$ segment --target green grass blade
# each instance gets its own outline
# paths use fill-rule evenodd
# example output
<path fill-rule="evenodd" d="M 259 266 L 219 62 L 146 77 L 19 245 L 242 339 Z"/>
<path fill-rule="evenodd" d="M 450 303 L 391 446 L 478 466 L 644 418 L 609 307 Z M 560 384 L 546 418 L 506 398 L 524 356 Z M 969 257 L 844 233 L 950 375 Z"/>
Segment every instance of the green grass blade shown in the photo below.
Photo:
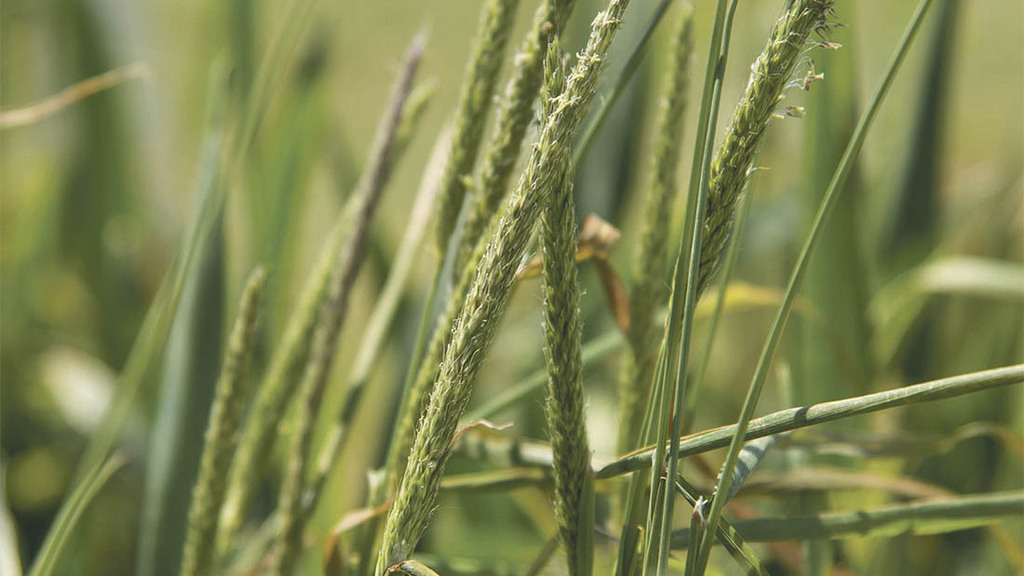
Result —
<path fill-rule="evenodd" d="M 206 426 L 220 359 L 224 291 L 224 238 L 220 219 L 202 251 L 185 287 L 169 337 L 160 386 L 156 417 L 150 432 L 150 449 L 147 454 L 145 483 L 136 567 L 139 576 L 171 576 L 178 573 L 188 520 L 188 511 L 203 449 L 203 431 Z"/>
<path fill-rule="evenodd" d="M 722 88 L 728 57 L 732 26 L 738 1 L 732 0 L 727 9 L 723 23 L 720 43 L 718 47 L 708 119 L 708 131 L 704 140 L 699 182 L 692 208 L 693 226 L 683 232 L 676 264 L 674 284 L 669 306 L 671 312 L 665 331 L 665 339 L 662 345 L 662 352 L 667 358 L 666 382 L 673 384 L 671 432 L 666 425 L 660 438 L 668 440 L 670 444 L 664 476 L 666 480 L 665 496 L 660 521 L 656 525 L 658 529 L 657 549 L 658 553 L 657 576 L 666 574 L 670 552 L 669 543 L 675 501 L 674 491 L 666 486 L 677 475 L 679 464 L 677 446 L 683 427 L 682 417 L 686 395 L 691 337 L 695 310 L 702 286 L 699 280 L 701 273 L 705 222 L 708 206 L 712 151 L 720 106 Z M 675 303 L 680 295 L 682 272 L 685 268 L 685 276 L 681 317 L 674 312 L 679 308 Z M 656 541 L 651 534 L 651 546 Z M 689 195 L 695 196 L 692 188 Z"/>
<path fill-rule="evenodd" d="M 641 65 L 651 38 L 658 27 L 673 0 L 661 0 L 654 12 L 637 44 L 626 61 L 621 73 L 616 79 L 610 92 L 604 96 L 591 121 L 580 138 L 573 154 L 573 165 L 579 168 L 584 160 L 595 137 L 600 130 L 615 104 L 626 88 Z"/>
<path fill-rule="evenodd" d="M 619 386 L 619 424 L 617 452 L 624 453 L 637 447 L 642 441 L 639 436 L 658 349 L 658 327 L 655 314 L 666 298 L 665 282 L 668 241 L 671 224 L 671 215 L 677 194 L 677 174 L 681 153 L 689 76 L 689 62 L 692 58 L 692 10 L 687 10 L 680 19 L 674 39 L 670 69 L 662 89 L 659 120 L 645 201 L 643 225 L 632 268 L 633 284 L 629 294 L 629 349 L 622 362 Z"/>
<path fill-rule="evenodd" d="M 23 572 L 19 551 L 17 535 L 14 520 L 7 502 L 6 471 L 4 459 L 0 456 L 0 573 L 16 576 L 22 576 Z"/>
<path fill-rule="evenodd" d="M 793 361 L 796 396 L 793 403 L 805 404 L 853 393 L 867 393 L 873 373 L 869 342 L 873 335 L 866 311 L 871 274 L 863 250 L 864 210 L 867 196 L 859 178 L 859 162 L 855 166 L 827 228 L 823 233 L 804 283 L 802 294 L 819 308 L 833 331 L 839 335 L 839 357 L 829 342 L 828 329 L 810 320 L 802 320 L 793 332 L 799 347 L 799 358 Z M 802 227 L 809 227 L 857 122 L 858 76 L 856 72 L 856 50 L 841 49 L 837 51 L 819 51 L 814 57 L 814 68 L 826 74 L 826 80 L 812 83 L 808 96 L 808 116 L 804 120 L 804 175 L 800 197 Z M 850 37 L 850 29 L 838 28 L 834 30 L 836 40 L 842 42 Z M 809 388 L 806 383 L 822 382 L 829 378 L 829 386 Z M 838 370 L 848 375 L 846 379 L 830 379 Z M 844 357 L 849 360 L 840 364 L 839 360 Z"/>
<path fill-rule="evenodd" d="M 531 373 L 520 381 L 505 388 L 499 394 L 467 413 L 463 421 L 470 422 L 492 418 L 501 412 L 513 406 L 542 388 L 547 381 L 547 371 L 542 368 Z M 584 366 L 605 358 L 611 353 L 622 347 L 625 342 L 621 332 L 615 329 L 584 344 L 582 348 L 581 361 Z"/>
<path fill-rule="evenodd" d="M 716 494 L 728 493 L 735 465 L 775 352 L 788 318 L 790 308 L 800 289 L 809 261 L 826 222 L 837 202 L 853 166 L 853 160 L 860 151 L 869 128 L 902 62 L 932 0 L 922 0 L 905 33 L 880 85 L 857 126 L 826 194 L 790 279 L 783 302 L 774 321 L 752 381 L 739 418 L 737 433 L 728 452 L 722 473 L 716 486 Z M 713 539 L 705 535 L 702 541 L 698 563 L 698 575 L 703 574 Z M 725 502 L 720 498 L 713 498 L 708 520 L 711 532 L 721 515 Z"/>
<path fill-rule="evenodd" d="M 1017 383 L 1024 381 L 1024 363 L 936 380 L 857 397 L 779 411 L 751 421 L 745 429 L 745 441 L 895 407 L 945 399 Z M 684 457 L 709 451 L 728 446 L 739 430 L 738 423 L 687 436 L 681 440 L 679 446 L 679 457 Z M 654 451 L 654 447 L 646 447 L 616 460 L 597 471 L 597 479 L 609 478 L 649 467 Z"/>
<path fill-rule="evenodd" d="M 717 538 L 727 550 L 747 576 L 768 576 L 769 572 L 764 567 L 753 550 L 731 524 L 725 521 L 721 521 L 717 529 Z M 705 501 L 699 502 L 694 496 L 698 491 L 680 475 L 676 477 L 675 485 L 676 491 L 680 493 L 695 510 L 693 515 L 697 523 L 691 522 L 689 546 L 693 546 L 699 541 L 694 538 L 700 530 L 694 530 L 694 524 L 701 525 L 704 518 L 700 515 Z M 696 554 L 687 554 L 687 560 L 688 570 L 694 570 L 690 563 L 696 561 Z M 679 537 L 677 532 L 673 532 L 671 540 L 673 545 Z M 701 511 L 696 510 L 699 503 L 701 507 Z"/>
<path fill-rule="evenodd" d="M 921 535 L 940 534 L 986 526 L 1004 519 L 1024 517 L 1024 491 L 1009 491 L 965 496 L 905 504 L 870 510 L 796 517 L 766 518 L 734 522 L 735 530 L 750 542 L 762 542 L 819 538 L 855 538 L 868 537 L 889 538 L 906 534 Z M 686 547 L 689 537 L 689 528 L 673 532 L 673 547 Z"/>
<path fill-rule="evenodd" d="M 941 180 L 946 137 L 948 133 L 947 112 L 952 95 L 950 79 L 955 72 L 955 58 L 953 54 L 957 43 L 957 28 L 964 26 L 960 0 L 944 0 L 936 9 L 936 24 L 928 41 L 927 57 L 923 78 L 918 82 L 915 125 L 912 138 L 908 143 L 902 186 L 894 192 L 892 200 L 892 216 L 883 239 L 881 268 L 891 276 L 918 265 L 934 250 L 941 232 L 943 201 Z"/>
<path fill-rule="evenodd" d="M 658 360 L 663 365 L 660 379 L 653 387 L 661 390 L 660 396 L 651 396 L 650 400 L 656 407 L 652 414 L 659 414 L 656 426 L 657 449 L 652 466 L 651 481 L 663 477 L 662 472 L 665 466 L 664 440 L 669 434 L 669 412 L 671 400 L 669 382 L 674 386 L 677 380 L 670 375 L 679 366 L 678 355 L 683 349 L 681 345 L 682 331 L 678 319 L 683 319 L 687 299 L 685 283 L 690 267 L 686 259 L 692 249 L 694 241 L 700 200 L 701 180 L 703 176 L 704 157 L 709 154 L 709 132 L 715 124 L 711 119 L 718 107 L 714 104 L 716 87 L 720 87 L 719 61 L 726 24 L 726 1 L 718 0 L 705 70 L 703 90 L 689 183 L 683 228 L 680 236 L 677 259 L 673 273 L 672 291 L 669 302 L 669 319 L 665 327 Z M 668 490 L 656 489 L 652 485 L 645 532 L 647 537 L 644 552 L 643 570 L 646 575 L 656 552 L 660 547 L 661 539 L 655 537 L 665 531 L 661 514 L 663 507 L 658 499 L 659 494 L 664 496 Z"/>
<path fill-rule="evenodd" d="M 188 271 L 168 339 L 154 423 L 150 432 L 150 449 L 147 455 L 146 473 L 135 570 L 141 576 L 172 576 L 178 573 L 188 520 L 188 510 L 203 448 L 203 435 L 213 397 L 212 382 L 216 382 L 220 361 L 225 280 L 224 205 L 222 201 L 209 216 L 211 229 L 208 237 L 196 244 L 196 259 Z M 208 98 L 208 119 L 201 160 L 202 174 L 197 197 L 202 201 L 224 195 L 221 182 L 223 166 L 225 117 L 227 111 L 228 71 L 216 65 L 211 72 L 211 86 Z M 205 216 L 197 213 L 197 221 Z"/>
<path fill-rule="evenodd" d="M 941 294 L 1010 301 L 1024 301 L 1024 264 L 967 256 L 944 256 L 927 261 L 904 273 L 876 292 L 869 305 L 869 314 L 878 330 L 873 345 L 875 357 L 881 366 L 889 366 L 924 309 L 926 303 L 931 296 Z"/>
<path fill-rule="evenodd" d="M 28 576 L 50 576 L 54 574 L 60 560 L 61 555 L 85 509 L 111 477 L 124 465 L 125 461 L 121 456 L 115 455 L 86 473 L 65 500 L 43 543 Z"/>

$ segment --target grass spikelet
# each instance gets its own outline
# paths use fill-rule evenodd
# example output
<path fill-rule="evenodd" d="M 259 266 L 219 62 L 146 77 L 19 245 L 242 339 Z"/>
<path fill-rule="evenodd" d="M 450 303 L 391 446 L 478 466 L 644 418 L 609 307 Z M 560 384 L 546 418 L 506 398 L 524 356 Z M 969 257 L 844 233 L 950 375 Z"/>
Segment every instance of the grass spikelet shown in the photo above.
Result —
<path fill-rule="evenodd" d="M 628 0 L 612 0 L 607 9 L 596 17 L 589 41 L 568 79 L 565 91 L 554 101 L 520 182 L 484 253 L 458 318 L 454 323 L 439 375 L 417 430 L 406 470 L 386 522 L 375 573 L 382 574 L 391 566 L 406 559 L 420 540 L 432 515 L 440 483 L 460 418 L 464 412 L 481 363 L 490 346 L 511 292 L 517 268 L 525 251 L 541 208 L 562 180 L 555 170 L 593 97 L 601 66 L 627 4 Z"/>
<path fill-rule="evenodd" d="M 579 288 L 575 258 L 576 248 L 576 224 L 572 181 L 574 173 L 568 148 L 551 169 L 561 172 L 561 182 L 553 191 L 541 217 L 541 240 L 544 262 L 544 321 L 546 361 L 549 376 L 546 412 L 550 439 L 552 444 L 555 485 L 555 509 L 561 540 L 566 551 L 570 575 L 590 575 L 593 565 L 593 478 L 590 466 L 590 450 L 587 437 L 581 374 L 582 330 L 579 314 Z M 544 98 L 545 115 L 555 113 L 565 81 L 557 39 L 549 47 L 546 66 L 548 76 Z"/>
<path fill-rule="evenodd" d="M 452 142 L 438 200 L 438 212 L 436 226 L 436 246 L 439 254 L 444 254 L 453 231 L 466 194 L 467 182 L 474 166 L 508 38 L 513 28 L 514 16 L 520 0 L 490 0 L 485 6 L 480 26 L 480 35 L 468 67 L 456 112 Z"/>
<path fill-rule="evenodd" d="M 455 267 L 456 273 L 464 269 L 505 195 L 527 129 L 532 119 L 533 106 L 542 83 L 545 50 L 551 39 L 557 38 L 569 17 L 575 4 L 575 0 L 545 0 L 537 10 L 533 24 L 515 58 L 515 68 L 506 88 L 494 135 L 487 148 L 482 166 L 478 185 L 472 197 L 472 208 L 468 214 Z"/>
<path fill-rule="evenodd" d="M 193 492 L 181 571 L 182 576 L 197 576 L 214 573 L 216 556 L 215 537 L 220 510 L 227 486 L 228 471 L 231 463 L 246 404 L 245 386 L 249 376 L 249 364 L 258 307 L 258 300 L 265 276 L 262 268 L 257 268 L 251 275 L 245 288 L 219 379 L 206 433 L 199 474 Z"/>
<path fill-rule="evenodd" d="M 294 391 L 307 357 L 319 307 L 326 289 L 335 256 L 344 237 L 345 222 L 339 222 L 332 231 L 302 292 L 295 312 L 290 319 L 280 343 L 259 386 L 230 470 L 227 495 L 221 514 L 217 537 L 218 550 L 224 554 L 240 527 L 266 465 L 266 455 L 277 436 L 279 422 Z"/>
<path fill-rule="evenodd" d="M 435 246 L 438 256 L 432 287 L 427 299 L 418 339 L 400 403 L 396 427 L 385 463 L 382 481 L 371 496 L 371 505 L 382 502 L 404 470 L 404 457 L 408 452 L 417 420 L 425 405 L 443 353 L 443 335 L 438 329 L 430 336 L 430 316 L 441 282 L 448 242 L 452 234 L 466 195 L 468 179 L 473 168 L 505 46 L 513 25 L 512 18 L 519 1 L 493 0 L 485 9 L 481 26 L 482 32 L 464 82 L 436 203 Z M 532 89 L 524 84 L 502 111 L 498 123 L 500 135 L 507 124 L 522 125 L 518 138 L 509 134 L 510 139 L 501 153 L 517 153 L 529 121 L 530 110 L 538 89 L 541 61 L 538 56 L 534 77 Z M 460 280 L 439 326 L 449 324 L 459 309 L 454 300 L 460 300 L 468 286 L 468 280 Z M 527 62 L 518 57 L 513 83 L 520 83 Z M 466 267 L 464 261 L 454 267 L 456 276 Z M 493 144 L 487 162 L 493 166 L 495 152 Z M 505 168 L 505 182 L 511 169 L 511 164 Z"/>
<path fill-rule="evenodd" d="M 413 366 L 417 371 L 402 405 L 386 464 L 385 483 L 395 483 L 404 470 L 404 458 L 409 452 L 416 423 L 425 408 L 442 360 L 446 335 L 443 330 L 454 321 L 472 279 L 472 271 L 482 254 L 480 240 L 493 218 L 504 195 L 524 137 L 532 118 L 533 106 L 542 82 L 545 50 L 550 38 L 555 37 L 570 15 L 575 0 L 546 0 L 538 9 L 534 24 L 515 59 L 515 69 L 507 87 L 496 130 L 485 155 L 479 183 L 466 221 L 454 270 L 458 277 L 452 294 L 419 366 Z"/>
<path fill-rule="evenodd" d="M 421 35 L 410 45 L 401 75 L 392 93 L 388 108 L 377 133 L 368 165 L 361 179 L 355 198 L 354 227 L 337 256 L 329 291 L 321 307 L 312 346 L 302 379 L 299 416 L 279 501 L 281 535 L 273 559 L 272 574 L 288 574 L 301 548 L 303 532 L 308 515 L 301 502 L 316 421 L 340 332 L 346 316 L 351 291 L 365 255 L 368 232 L 390 170 L 395 140 L 403 110 L 412 86 L 412 82 L 424 49 L 424 39 Z"/>
<path fill-rule="evenodd" d="M 625 355 L 620 384 L 620 423 L 618 452 L 622 454 L 635 448 L 640 436 L 641 408 L 652 378 L 658 342 L 655 313 L 665 300 L 665 266 L 671 209 L 678 188 L 677 175 L 681 150 L 683 121 L 685 116 L 690 54 L 692 50 L 692 13 L 688 10 L 681 19 L 673 47 L 671 73 L 663 91 L 660 121 L 653 159 L 653 167 L 640 242 L 635 256 L 633 272 L 634 283 L 630 296 L 629 352 Z"/>
<path fill-rule="evenodd" d="M 711 167 L 706 212 L 702 228 L 703 237 L 699 267 L 698 296 L 702 293 L 717 270 L 734 220 L 736 204 L 748 180 L 756 154 L 764 138 L 765 130 L 774 116 L 797 67 L 812 44 L 808 41 L 814 34 L 826 32 L 833 5 L 833 0 L 801 0 L 792 4 L 778 20 L 767 46 L 754 63 L 749 82 Z"/>
<path fill-rule="evenodd" d="M 217 535 L 218 548 L 222 553 L 228 549 L 231 541 L 238 531 L 267 463 L 266 455 L 278 434 L 278 426 L 295 391 L 308 357 L 321 303 L 326 295 L 333 267 L 353 222 L 351 206 L 347 206 L 322 247 L 279 343 L 257 391 L 230 473 L 230 483 Z M 390 162 L 394 163 L 402 155 L 434 93 L 433 84 L 427 83 L 413 88 L 402 111 L 395 133 Z M 383 186 L 390 174 L 384 174 Z"/>

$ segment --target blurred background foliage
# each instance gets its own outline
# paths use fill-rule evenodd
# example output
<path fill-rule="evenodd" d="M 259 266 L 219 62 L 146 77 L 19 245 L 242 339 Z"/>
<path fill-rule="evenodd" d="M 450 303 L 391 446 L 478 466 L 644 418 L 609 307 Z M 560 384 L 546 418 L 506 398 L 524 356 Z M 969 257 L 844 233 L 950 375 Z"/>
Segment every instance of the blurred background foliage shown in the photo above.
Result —
<path fill-rule="evenodd" d="M 118 445 L 130 461 L 90 506 L 60 568 L 62 574 L 164 574 L 175 562 L 226 328 L 247 272 L 259 262 L 270 270 L 257 366 L 276 341 L 312 261 L 355 181 L 408 39 L 425 25 L 430 41 L 422 75 L 436 80 L 436 93 L 382 204 L 325 404 L 335 407 L 362 330 L 397 248 L 433 139 L 454 106 L 478 15 L 478 1 L 316 2 L 311 26 L 271 46 L 289 2 L 165 0 L 6 0 L 0 4 L 0 110 L 29 106 L 85 78 L 140 61 L 148 73 L 32 123 L 0 130 L 0 307 L 0 435 L 4 496 L 15 523 L 22 562 L 31 561 L 73 479 L 88 436 L 96 429 L 147 309 L 173 262 L 204 187 L 204 145 L 218 71 L 231 69 L 224 115 L 234 119 L 247 104 L 265 55 L 294 54 L 270 88 L 260 126 L 227 185 L 228 201 L 194 268 L 159 368 L 148 372 Z M 1022 176 L 1024 169 L 1024 8 L 1020 2 L 943 0 L 896 83 L 813 265 L 804 295 L 809 311 L 792 327 L 782 356 L 791 376 L 769 384 L 761 410 L 840 398 L 1023 360 Z M 774 307 L 756 298 L 783 284 L 862 101 L 873 86 L 913 6 L 911 0 L 840 0 L 834 38 L 844 49 L 813 57 L 825 80 L 806 93 L 792 89 L 786 104 L 804 106 L 807 116 L 774 124 L 750 185 L 754 200 L 734 279 L 756 288 L 725 311 L 695 429 L 733 422 Z M 1021 389 L 1013 387 L 827 426 L 838 448 L 800 456 L 816 464 L 915 478 L 954 492 L 979 492 L 1023 486 Z M 596 213 L 624 232 L 611 257 L 621 275 L 629 270 L 649 167 L 650 135 L 670 39 L 664 26 L 579 171 L 576 191 L 579 214 Z M 524 488 L 510 493 L 445 495 L 425 547 L 432 555 L 481 560 L 491 572 L 526 566 L 555 530 L 546 493 Z M 312 527 L 320 543 L 336 519 L 362 503 L 367 471 L 380 464 L 433 262 L 426 256 L 417 264 L 348 448 Z M 946 536 L 851 539 L 817 552 L 856 573 L 1008 573 L 1021 563 L 1021 525 L 1002 523 L 1000 538 L 980 529 Z M 474 398 L 478 404 L 543 365 L 538 280 L 520 286 Z M 725 124 L 782 2 L 742 2 L 736 21 L 720 124 Z M 614 443 L 616 356 L 613 352 L 586 370 L 592 446 L 599 455 L 611 455 Z M 760 510 L 839 509 L 893 499 L 883 490 L 835 490 L 794 495 L 753 496 L 744 502 Z M 587 340 L 615 329 L 592 266 L 582 265 L 583 315 Z M 604 82 L 615 79 L 657 2 L 634 1 Z M 544 438 L 540 394 L 496 418 L 515 422 L 514 436 Z M 601 1 L 579 0 L 565 46 L 578 48 Z M 711 14 L 706 2 L 696 2 L 696 57 L 703 60 Z M 995 430 L 937 449 L 937 440 L 980 420 Z M 780 573 L 794 573 L 777 545 L 764 554 Z M 525 1 L 512 38 L 522 37 L 536 1 Z M 450 473 L 481 469 L 472 459 L 456 458 Z M 764 467 L 778 472 L 788 465 L 780 450 Z M 267 485 L 261 506 L 270 509 L 277 479 Z M 703 347 L 707 321 L 699 316 L 695 342 Z M 692 131 L 698 106 L 690 105 L 687 132 Z M 306 558 L 311 571 L 318 563 L 316 546 Z M 876 444 L 890 447 L 867 458 Z"/>

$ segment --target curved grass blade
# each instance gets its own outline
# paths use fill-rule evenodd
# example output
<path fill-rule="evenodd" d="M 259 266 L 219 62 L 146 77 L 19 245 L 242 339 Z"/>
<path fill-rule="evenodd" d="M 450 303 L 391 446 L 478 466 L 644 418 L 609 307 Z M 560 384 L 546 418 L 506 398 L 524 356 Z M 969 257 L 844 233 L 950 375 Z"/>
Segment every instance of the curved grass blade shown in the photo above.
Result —
<path fill-rule="evenodd" d="M 22 576 L 23 572 L 19 551 L 15 523 L 7 502 L 6 473 L 3 457 L 0 457 L 0 573 L 16 576 Z"/>
<path fill-rule="evenodd" d="M 65 500 L 41 547 L 28 576 L 50 576 L 55 573 L 62 553 L 77 524 L 88 505 L 112 476 L 125 464 L 125 459 L 118 454 L 89 470 Z"/>
<path fill-rule="evenodd" d="M 969 256 L 944 256 L 927 261 L 896 278 L 877 292 L 869 304 L 869 312 L 877 329 L 874 345 L 874 355 L 880 366 L 889 366 L 906 338 L 910 329 L 920 316 L 929 297 L 940 294 L 955 295 L 996 300 L 1024 301 L 1024 264 Z"/>

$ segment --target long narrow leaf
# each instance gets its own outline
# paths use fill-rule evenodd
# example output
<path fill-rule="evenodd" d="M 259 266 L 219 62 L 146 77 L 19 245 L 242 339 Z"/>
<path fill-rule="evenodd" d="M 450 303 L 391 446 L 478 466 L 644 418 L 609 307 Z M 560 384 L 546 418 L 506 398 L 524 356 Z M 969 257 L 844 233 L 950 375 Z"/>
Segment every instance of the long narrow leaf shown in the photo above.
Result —
<path fill-rule="evenodd" d="M 991 524 L 1007 518 L 1024 518 L 1024 491 L 1011 491 L 960 497 L 900 505 L 877 509 L 811 516 L 755 519 L 736 522 L 733 527 L 749 542 L 758 542 L 820 538 L 873 537 L 892 537 L 903 534 L 928 535 L 965 530 Z M 689 536 L 689 529 L 674 531 L 672 540 L 674 548 L 686 546 Z"/>
<path fill-rule="evenodd" d="M 90 470 L 67 497 L 47 535 L 30 571 L 28 576 L 50 576 L 55 573 L 63 551 L 86 508 L 111 477 L 124 465 L 125 461 L 123 457 L 116 455 Z"/>

